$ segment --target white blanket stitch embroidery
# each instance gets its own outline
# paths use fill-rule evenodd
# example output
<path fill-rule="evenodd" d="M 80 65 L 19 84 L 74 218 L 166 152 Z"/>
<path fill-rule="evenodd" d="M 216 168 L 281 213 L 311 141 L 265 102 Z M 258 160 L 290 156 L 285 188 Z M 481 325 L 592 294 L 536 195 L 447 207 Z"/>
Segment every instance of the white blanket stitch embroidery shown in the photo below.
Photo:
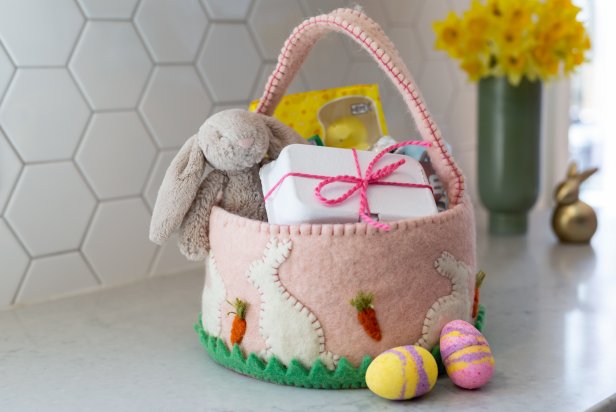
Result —
<path fill-rule="evenodd" d="M 435 262 L 434 265 L 439 274 L 449 279 L 452 284 L 452 289 L 449 295 L 439 298 L 428 311 L 424 320 L 422 335 L 417 344 L 427 349 L 431 348 L 439 342 L 440 333 L 445 324 L 453 320 L 462 319 L 460 320 L 470 321 L 472 305 L 472 297 L 468 286 L 471 273 L 470 268 L 464 263 L 455 259 L 453 255 L 448 252 L 444 251 Z M 461 314 L 466 314 L 466 316 L 461 316 Z"/>
<path fill-rule="evenodd" d="M 254 262 L 248 271 L 247 276 L 259 291 L 261 298 L 261 308 L 259 324 L 260 333 L 266 341 L 265 357 L 276 356 L 283 364 L 288 365 L 292 359 L 297 359 L 308 367 L 319 358 L 327 368 L 334 369 L 339 357 L 325 350 L 325 336 L 320 323 L 314 314 L 286 290 L 279 280 L 278 269 L 283 262 L 288 258 L 293 243 L 288 239 L 280 241 L 272 237 L 267 245 L 262 258 Z"/>
<path fill-rule="evenodd" d="M 204 330 L 211 336 L 220 337 L 222 326 L 222 316 L 221 309 L 226 300 L 226 288 L 219 272 L 212 251 L 207 258 L 205 281 L 202 297 L 202 321 Z"/>

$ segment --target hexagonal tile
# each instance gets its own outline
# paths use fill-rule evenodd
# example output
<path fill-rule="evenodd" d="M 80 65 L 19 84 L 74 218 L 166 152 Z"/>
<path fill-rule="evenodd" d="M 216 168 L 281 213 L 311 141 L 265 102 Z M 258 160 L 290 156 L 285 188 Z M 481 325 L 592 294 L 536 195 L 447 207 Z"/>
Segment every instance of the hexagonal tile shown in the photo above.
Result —
<path fill-rule="evenodd" d="M 74 54 L 69 64 L 70 68 L 93 108 L 97 110 L 106 109 L 128 109 L 136 106 L 151 68 L 151 62 L 134 28 L 129 22 L 91 21 L 87 25 L 78 43 Z"/>
<path fill-rule="evenodd" d="M 153 209 L 160 186 L 164 177 L 164 175 L 172 160 L 175 156 L 178 150 L 169 150 L 167 151 L 161 151 L 157 157 L 144 191 L 144 197 L 150 209 Z"/>
<path fill-rule="evenodd" d="M 207 26 L 207 18 L 198 0 L 178 0 L 174 1 L 162 0 L 143 0 L 140 5 L 135 16 L 135 22 L 156 62 L 192 62 L 196 55 Z"/>
<path fill-rule="evenodd" d="M 341 38 L 342 42 L 344 45 L 345 50 L 350 57 L 352 61 L 358 61 L 362 62 L 369 61 L 373 61 L 371 56 L 357 43 L 353 40 L 345 36 Z"/>
<path fill-rule="evenodd" d="M 172 148 L 181 146 L 186 140 L 198 131 L 198 129 L 208 116 L 211 109 L 211 102 L 193 66 L 165 66 L 156 68 L 149 83 L 139 108 L 145 120 L 151 129 L 157 142 L 161 148 Z"/>
<path fill-rule="evenodd" d="M 349 6 L 349 0 L 300 0 L 309 16 L 314 16 L 322 14 L 328 13 L 338 8 L 345 7 Z"/>
<path fill-rule="evenodd" d="M 0 308 L 6 307 L 10 305 L 22 279 L 25 270 L 29 262 L 29 258 L 3 219 L 0 219 L 0 262 L 2 262 L 2 275 L 0 291 Z"/>
<path fill-rule="evenodd" d="M 203 268 L 203 262 L 196 262 L 187 260 L 179 251 L 177 237 L 176 235 L 172 235 L 165 244 L 160 247 L 157 255 L 154 261 L 151 275 L 155 276 L 160 275 L 164 275 L 196 270 Z"/>
<path fill-rule="evenodd" d="M 379 1 L 371 0 L 348 0 L 345 7 L 353 7 L 358 4 L 363 10 L 365 14 L 380 25 L 384 29 L 389 26 L 389 22 L 386 16 L 383 4 L 383 0 Z"/>
<path fill-rule="evenodd" d="M 120 112 L 116 113 L 103 113 L 95 114 L 85 134 L 84 139 L 76 155 L 76 161 L 99 199 L 133 195 L 137 195 L 141 192 L 156 153 L 156 149 L 144 126 L 136 113 L 130 112 Z"/>
<path fill-rule="evenodd" d="M 79 252 L 71 252 L 64 254 L 34 259 L 31 264 L 27 272 L 22 286 L 16 300 L 16 303 L 29 303 L 43 300 L 59 296 L 73 294 L 98 287 L 98 283 L 90 269 Z"/>
<path fill-rule="evenodd" d="M 449 142 L 457 148 L 470 149 L 476 147 L 477 125 L 477 94 L 475 89 L 458 94 L 454 100 L 448 119 L 451 126 L 451 130 L 455 130 L 455 134 L 448 137 L 450 140 Z"/>
<path fill-rule="evenodd" d="M 349 56 L 345 53 L 345 45 L 340 35 L 331 35 L 322 39 L 314 46 L 303 65 L 303 72 L 310 89 L 314 90 L 334 87 L 338 87 L 344 85 L 343 81 L 347 72 L 350 62 Z"/>
<path fill-rule="evenodd" d="M 383 0 L 382 3 L 385 13 L 390 21 L 395 24 L 413 24 L 417 19 L 417 13 L 424 0 Z"/>
<path fill-rule="evenodd" d="M 65 65 L 83 24 L 83 18 L 76 3 L 71 0 L 59 0 L 52 2 L 45 0 L 5 0 L 0 3 L 0 37 L 14 61 L 19 65 Z"/>
<path fill-rule="evenodd" d="M 392 92 L 383 99 L 383 108 L 387 124 L 389 135 L 400 141 L 405 140 L 416 140 L 420 139 L 419 134 L 415 126 L 411 115 L 405 103 L 400 95 L 396 92 Z"/>
<path fill-rule="evenodd" d="M 247 102 L 241 102 L 225 104 L 215 104 L 212 110 L 211 115 L 212 115 L 219 112 L 224 110 L 235 109 L 240 108 L 238 109 L 243 109 L 247 110 L 249 106 L 250 102 L 246 101 Z"/>
<path fill-rule="evenodd" d="M 466 72 L 459 67 L 459 62 L 452 59 L 448 59 L 444 62 L 448 68 L 454 79 L 454 83 L 456 86 L 456 88 L 462 92 L 471 92 L 476 91 L 477 87 L 475 82 L 470 81 Z"/>
<path fill-rule="evenodd" d="M 12 63 L 1 44 L 0 45 L 0 99 L 1 99 L 10 81 L 14 71 L 14 68 Z"/>
<path fill-rule="evenodd" d="M 215 100 L 223 102 L 248 100 L 259 72 L 258 68 L 262 62 L 248 31 L 245 26 L 236 24 L 214 24 L 208 33 L 197 64 L 204 79 Z"/>
<path fill-rule="evenodd" d="M 252 96 L 253 100 L 260 99 L 263 95 L 266 83 L 269 77 L 273 72 L 276 66 L 276 63 L 266 63 L 262 68 L 258 79 L 256 83 L 255 89 Z M 302 76 L 301 71 L 297 74 L 288 88 L 285 94 L 290 94 L 302 92 L 308 90 L 308 87 Z"/>
<path fill-rule="evenodd" d="M 429 1 L 425 1 L 419 9 L 417 22 L 415 26 L 423 48 L 426 58 L 437 58 L 444 59 L 445 55 L 442 51 L 438 51 L 434 49 L 435 35 L 432 26 L 433 22 L 445 19 L 449 11 L 450 11 L 449 6 L 445 0 L 431 0 Z"/>
<path fill-rule="evenodd" d="M 78 0 L 78 1 L 87 17 L 98 19 L 107 19 L 111 18 L 118 19 L 127 19 L 131 18 L 138 0 Z"/>
<path fill-rule="evenodd" d="M 0 107 L 0 120 L 8 137 L 13 143 L 17 151 L 26 162 L 57 160 L 71 158 L 90 113 L 86 103 L 70 76 L 65 69 L 19 69 Z"/>
<path fill-rule="evenodd" d="M 410 26 L 405 28 L 395 27 L 388 31 L 388 35 L 398 50 L 402 59 L 411 72 L 412 76 L 416 79 L 421 75 L 423 64 L 425 62 L 424 55 L 417 32 Z"/>
<path fill-rule="evenodd" d="M 262 53 L 264 58 L 273 60 L 277 59 L 284 42 L 291 32 L 293 28 L 304 20 L 304 16 L 302 10 L 299 5 L 295 0 L 257 0 L 252 12 L 249 18 L 248 22 L 255 35 L 255 40 Z"/>
<path fill-rule="evenodd" d="M 366 62 L 354 62 L 351 66 L 347 80 L 347 84 L 375 83 L 379 85 L 379 91 L 384 112 L 387 124 L 388 134 L 398 140 L 418 139 L 418 135 L 415 129 L 409 112 L 400 94 L 383 71 L 372 61 Z"/>
<path fill-rule="evenodd" d="M 382 96 L 386 88 L 393 88 L 391 82 L 384 71 L 380 69 L 376 62 L 372 61 L 366 61 L 364 62 L 353 62 L 349 68 L 346 81 L 347 84 L 363 84 L 374 83 L 379 84 L 379 91 Z"/>
<path fill-rule="evenodd" d="M 462 13 L 470 8 L 470 7 L 472 0 L 449 0 L 449 6 L 452 10 L 457 12 L 458 13 Z"/>
<path fill-rule="evenodd" d="M 207 11 L 207 12 L 212 19 L 221 20 L 243 20 L 246 18 L 252 0 L 235 0 L 231 1 L 227 0 L 202 0 L 202 3 Z"/>
<path fill-rule="evenodd" d="M 147 209 L 141 199 L 133 198 L 130 199 L 101 203 L 94 216 L 91 227 L 86 236 L 83 247 L 83 252 L 93 268 L 105 285 L 117 284 L 140 278 L 145 277 L 156 250 L 156 246 L 148 240 L 150 216 Z"/>
<path fill-rule="evenodd" d="M 454 156 L 456 163 L 462 171 L 465 177 L 467 192 L 476 205 L 480 206 L 477 179 L 477 149 L 466 149 L 464 150 L 455 150 Z"/>
<path fill-rule="evenodd" d="M 454 96 L 455 91 L 454 80 L 446 64 L 442 61 L 426 61 L 424 68 L 418 80 L 418 86 L 425 100 L 426 105 L 432 114 L 441 116 L 445 116 Z"/>
<path fill-rule="evenodd" d="M 71 162 L 61 162 L 26 166 L 19 180 L 12 197 L 7 207 L 5 216 L 32 256 L 40 255 L 77 249 L 79 246 L 89 220 L 96 203 L 94 198 L 78 171 Z"/>
<path fill-rule="evenodd" d="M 0 130 L 0 215 L 1 215 L 5 205 L 8 200 L 9 196 L 23 165 L 2 132 Z"/>

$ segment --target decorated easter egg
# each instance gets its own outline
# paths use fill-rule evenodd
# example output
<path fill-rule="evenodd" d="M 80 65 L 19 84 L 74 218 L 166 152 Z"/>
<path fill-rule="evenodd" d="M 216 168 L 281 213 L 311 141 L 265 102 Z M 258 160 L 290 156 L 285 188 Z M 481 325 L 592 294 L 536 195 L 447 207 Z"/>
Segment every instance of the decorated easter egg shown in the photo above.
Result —
<path fill-rule="evenodd" d="M 460 320 L 455 320 L 445 325 L 441 332 L 440 339 L 440 350 L 442 359 L 448 375 L 457 386 L 468 389 L 475 389 L 483 386 L 491 379 L 494 369 L 494 359 L 489 345 L 484 336 L 473 326 L 467 322 Z"/>
<path fill-rule="evenodd" d="M 420 396 L 430 391 L 436 383 L 438 372 L 436 361 L 430 352 L 421 347 L 409 345 L 398 347 L 385 351 L 374 359 L 366 371 L 366 381 L 368 388 L 378 396 L 392 400 L 404 400 Z"/>

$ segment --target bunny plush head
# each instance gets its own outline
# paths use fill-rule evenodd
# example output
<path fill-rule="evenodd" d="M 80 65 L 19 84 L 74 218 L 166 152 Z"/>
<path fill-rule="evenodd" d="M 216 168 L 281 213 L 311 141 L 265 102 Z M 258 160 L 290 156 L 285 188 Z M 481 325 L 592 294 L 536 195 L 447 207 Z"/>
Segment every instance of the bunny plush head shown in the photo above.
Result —
<path fill-rule="evenodd" d="M 270 124 L 277 123 L 276 119 L 239 109 L 233 109 L 214 114 L 200 128 L 197 137 L 199 145 L 209 164 L 215 169 L 226 171 L 236 171 L 251 167 L 262 160 L 270 147 L 270 142 L 277 139 Z"/>
<path fill-rule="evenodd" d="M 219 195 L 225 196 L 225 188 L 229 187 L 228 197 L 224 203 L 231 206 L 237 204 L 243 207 L 252 203 L 235 197 L 252 196 L 261 191 L 258 181 L 258 166 L 266 157 L 270 160 L 277 158 L 280 152 L 287 144 L 302 143 L 303 139 L 293 130 L 272 117 L 239 109 L 233 109 L 220 112 L 208 118 L 200 128 L 197 134 L 188 139 L 171 163 L 166 173 L 160 188 L 154 209 L 150 229 L 150 240 L 161 245 L 180 226 L 187 216 L 189 209 L 196 214 L 201 225 L 209 223 L 209 211 Z M 214 170 L 204 178 L 205 168 L 208 162 Z M 248 217 L 254 217 L 240 210 L 229 210 Z"/>

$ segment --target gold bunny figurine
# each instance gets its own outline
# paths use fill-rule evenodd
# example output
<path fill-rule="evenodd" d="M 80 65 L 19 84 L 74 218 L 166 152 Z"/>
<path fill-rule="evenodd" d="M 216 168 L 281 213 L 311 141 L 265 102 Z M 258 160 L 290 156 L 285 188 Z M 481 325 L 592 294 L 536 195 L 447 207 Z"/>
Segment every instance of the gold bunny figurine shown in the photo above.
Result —
<path fill-rule="evenodd" d="M 554 195 L 556 203 L 552 218 L 552 226 L 555 233 L 561 242 L 574 243 L 589 243 L 597 228 L 597 217 L 595 211 L 590 206 L 579 199 L 579 189 L 582 183 L 597 171 L 597 168 L 592 168 L 579 173 L 578 174 L 576 162 L 572 162 L 569 166 L 566 179 L 557 185 Z"/>

